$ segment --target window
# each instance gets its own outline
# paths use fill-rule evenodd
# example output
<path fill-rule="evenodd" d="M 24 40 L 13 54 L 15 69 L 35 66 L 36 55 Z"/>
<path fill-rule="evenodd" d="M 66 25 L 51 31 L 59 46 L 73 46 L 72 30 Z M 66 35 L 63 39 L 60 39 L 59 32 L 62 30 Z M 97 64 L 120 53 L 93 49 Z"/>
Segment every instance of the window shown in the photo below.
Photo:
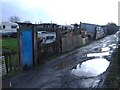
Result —
<path fill-rule="evenodd" d="M 4 30 L 5 29 L 5 25 L 3 25 Z"/>
<path fill-rule="evenodd" d="M 47 35 L 46 40 L 51 39 L 55 38 L 53 37 L 55 36 L 48 36 Z"/>
<path fill-rule="evenodd" d="M 11 26 L 12 30 L 13 29 L 17 28 L 17 26 Z"/>
<path fill-rule="evenodd" d="M 47 34 L 47 32 L 40 32 L 43 34 Z"/>

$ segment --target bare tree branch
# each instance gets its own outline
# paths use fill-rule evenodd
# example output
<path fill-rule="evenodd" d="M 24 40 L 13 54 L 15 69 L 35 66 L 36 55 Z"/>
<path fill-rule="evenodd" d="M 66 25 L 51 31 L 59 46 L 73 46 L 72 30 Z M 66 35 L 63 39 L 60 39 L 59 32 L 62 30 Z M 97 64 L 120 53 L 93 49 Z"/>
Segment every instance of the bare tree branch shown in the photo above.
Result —
<path fill-rule="evenodd" d="M 10 22 L 20 22 L 20 18 L 17 16 L 11 16 L 9 19 Z"/>

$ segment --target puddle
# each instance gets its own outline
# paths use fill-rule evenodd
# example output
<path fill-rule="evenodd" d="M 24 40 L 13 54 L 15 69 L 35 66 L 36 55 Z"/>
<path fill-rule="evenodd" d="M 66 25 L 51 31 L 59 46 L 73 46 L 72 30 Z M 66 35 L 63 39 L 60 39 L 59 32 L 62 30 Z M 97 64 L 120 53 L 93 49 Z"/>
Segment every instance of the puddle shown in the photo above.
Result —
<path fill-rule="evenodd" d="M 98 85 L 101 80 L 100 78 L 91 78 L 87 79 L 83 79 L 81 82 L 81 86 L 85 88 L 94 88 L 98 86 Z"/>
<path fill-rule="evenodd" d="M 103 52 L 107 51 L 110 51 L 111 48 L 109 47 L 105 47 L 101 48 L 101 51 Z"/>
<path fill-rule="evenodd" d="M 107 46 L 112 46 L 110 47 L 115 46 L 116 46 L 116 44 L 111 44 Z"/>
<path fill-rule="evenodd" d="M 117 45 L 115 44 L 112 44 L 108 45 L 108 46 L 114 49 L 118 48 L 117 47 Z"/>
<path fill-rule="evenodd" d="M 117 36 L 116 41 L 119 42 L 119 37 L 118 38 Z"/>
<path fill-rule="evenodd" d="M 79 63 L 76 67 L 76 68 L 71 70 L 71 73 L 77 76 L 84 77 L 94 77 L 99 75 L 106 71 L 106 69 L 107 69 L 109 65 L 109 61 L 103 58 L 95 58 L 97 59 L 92 59 L 84 62 L 80 65 Z"/>
<path fill-rule="evenodd" d="M 107 44 L 105 43 L 104 42 L 103 47 L 106 47 Z"/>
<path fill-rule="evenodd" d="M 87 57 L 102 57 L 111 55 L 110 52 L 103 52 L 101 53 L 91 53 L 87 54 Z"/>

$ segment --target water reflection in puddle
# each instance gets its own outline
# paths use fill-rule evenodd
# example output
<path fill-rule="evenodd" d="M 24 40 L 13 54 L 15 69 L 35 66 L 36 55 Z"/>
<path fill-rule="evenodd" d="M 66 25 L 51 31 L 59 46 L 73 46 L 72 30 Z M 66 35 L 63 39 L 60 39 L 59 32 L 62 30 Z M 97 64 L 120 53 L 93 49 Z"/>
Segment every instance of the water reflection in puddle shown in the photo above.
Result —
<path fill-rule="evenodd" d="M 103 46 L 104 47 L 108 44 L 104 43 Z"/>
<path fill-rule="evenodd" d="M 91 53 L 87 54 L 87 57 L 102 57 L 111 55 L 110 52 L 102 52 L 100 53 Z"/>
<path fill-rule="evenodd" d="M 83 79 L 81 82 L 81 86 L 85 88 L 91 88 L 89 87 L 93 88 L 97 87 L 101 79 L 99 78 L 89 78 L 87 79 Z"/>
<path fill-rule="evenodd" d="M 118 48 L 117 47 L 117 45 L 115 44 L 112 44 L 108 45 L 108 46 L 114 49 Z"/>
<path fill-rule="evenodd" d="M 77 76 L 90 77 L 98 76 L 99 75 L 106 71 L 106 69 L 107 69 L 109 65 L 109 61 L 103 58 L 95 58 L 97 59 L 92 59 L 84 62 L 80 65 L 79 63 L 76 67 L 76 69 L 72 69 L 71 72 L 73 74 Z"/>
<path fill-rule="evenodd" d="M 108 47 L 105 47 L 101 48 L 102 53 L 103 52 L 108 51 L 112 48 Z"/>

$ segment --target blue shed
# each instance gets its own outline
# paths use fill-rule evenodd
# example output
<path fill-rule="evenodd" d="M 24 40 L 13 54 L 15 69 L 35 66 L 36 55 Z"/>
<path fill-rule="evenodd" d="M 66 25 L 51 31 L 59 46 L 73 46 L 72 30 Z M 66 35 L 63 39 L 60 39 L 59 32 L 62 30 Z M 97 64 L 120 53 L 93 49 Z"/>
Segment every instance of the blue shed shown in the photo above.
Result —
<path fill-rule="evenodd" d="M 34 29 L 35 31 L 34 26 L 34 25 L 30 23 L 29 24 L 27 23 L 18 23 L 20 28 L 18 30 L 18 37 L 19 45 L 18 43 L 19 50 L 20 54 L 19 52 L 19 57 L 21 65 L 21 68 L 24 70 L 32 68 L 33 66 L 36 62 L 35 56 L 35 52 L 38 52 L 34 50 L 37 50 L 35 49 L 36 47 L 35 37 L 36 35 Z"/>

